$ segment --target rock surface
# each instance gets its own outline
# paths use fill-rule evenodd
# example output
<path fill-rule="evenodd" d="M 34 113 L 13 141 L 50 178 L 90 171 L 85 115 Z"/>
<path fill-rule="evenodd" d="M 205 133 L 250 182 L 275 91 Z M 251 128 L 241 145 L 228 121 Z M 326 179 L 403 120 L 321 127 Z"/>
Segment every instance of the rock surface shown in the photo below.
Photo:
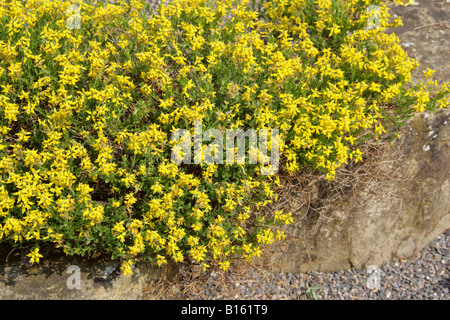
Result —
<path fill-rule="evenodd" d="M 98 258 L 92 259 L 84 259 L 80 257 L 68 257 L 63 254 L 44 254 L 44 259 L 38 264 L 31 265 L 26 256 L 27 250 L 17 250 L 13 251 L 2 246 L 0 250 L 0 300 L 77 300 L 118 299 L 122 300 L 163 299 L 165 290 L 163 283 L 176 277 L 177 271 L 176 266 L 169 266 L 163 269 L 154 267 L 144 263 L 138 263 L 133 270 L 133 274 L 125 276 L 121 273 L 119 263 Z"/>
<path fill-rule="evenodd" d="M 389 12 L 392 18 L 400 16 L 403 22 L 403 27 L 398 27 L 392 31 L 400 38 L 400 44 L 410 57 L 419 61 L 420 66 L 412 72 L 412 77 L 413 81 L 424 78 L 422 72 L 428 68 L 433 69 L 437 71 L 433 78 L 439 83 L 450 81 L 450 66 L 449 62 L 450 54 L 449 50 L 450 46 L 450 1 L 446 0 L 415 0 L 419 5 L 401 6 L 389 5 L 390 9 Z"/>
<path fill-rule="evenodd" d="M 367 154 L 373 158 L 367 158 L 360 166 L 349 169 L 347 176 L 343 175 L 332 182 L 320 179 L 313 185 L 306 202 L 301 190 L 293 188 L 290 192 L 280 197 L 281 208 L 292 212 L 295 223 L 284 228 L 289 238 L 281 245 L 276 245 L 261 263 L 269 265 L 272 270 L 279 272 L 301 272 L 318 271 L 325 272 L 357 268 L 364 269 L 371 265 L 382 265 L 390 261 L 411 258 L 438 236 L 450 228 L 450 110 L 442 109 L 432 114 L 426 113 L 414 116 L 401 130 L 401 138 L 391 143 L 382 143 Z"/>

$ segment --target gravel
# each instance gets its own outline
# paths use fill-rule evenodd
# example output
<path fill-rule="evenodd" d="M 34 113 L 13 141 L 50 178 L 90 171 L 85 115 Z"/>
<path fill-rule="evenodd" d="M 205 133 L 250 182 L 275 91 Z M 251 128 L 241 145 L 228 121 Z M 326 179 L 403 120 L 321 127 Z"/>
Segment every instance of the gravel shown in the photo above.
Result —
<path fill-rule="evenodd" d="M 283 300 L 309 300 L 313 299 L 342 300 L 450 300 L 450 271 L 449 267 L 450 257 L 450 229 L 432 242 L 415 257 L 411 259 L 391 262 L 383 266 L 371 266 L 364 270 L 355 269 L 347 271 L 320 273 L 322 272 L 312 272 L 304 274 L 294 273 L 270 273 L 263 269 L 252 267 L 235 267 L 226 272 L 214 270 L 203 272 L 195 267 L 186 265 L 181 268 L 181 287 L 176 299 L 191 300 L 210 300 L 225 299 L 238 300 L 243 299 L 250 300 L 254 299 Z"/>

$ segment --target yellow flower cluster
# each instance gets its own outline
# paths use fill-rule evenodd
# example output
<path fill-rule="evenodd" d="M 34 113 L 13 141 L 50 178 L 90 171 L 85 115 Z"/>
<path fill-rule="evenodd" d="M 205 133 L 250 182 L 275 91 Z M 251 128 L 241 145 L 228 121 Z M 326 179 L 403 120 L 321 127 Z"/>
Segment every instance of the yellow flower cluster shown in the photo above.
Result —
<path fill-rule="evenodd" d="M 261 175 L 262 164 L 176 164 L 171 157 L 171 134 L 177 129 L 186 129 L 195 137 L 194 122 L 202 120 L 203 130 L 214 129 L 279 129 L 281 141 L 270 141 L 269 146 L 279 145 L 281 170 L 293 173 L 305 165 L 321 170 L 331 179 L 342 164 L 363 159 L 356 143 L 368 132 L 382 135 L 386 106 L 396 105 L 399 109 L 415 111 L 448 106 L 449 84 L 438 85 L 431 80 L 433 70 L 425 71 L 427 82 L 406 90 L 412 69 L 418 65 L 400 48 L 398 38 L 383 31 L 400 24 L 399 19 L 389 24 L 387 7 L 381 5 L 381 23 L 378 29 L 365 29 L 369 13 L 364 10 L 372 2 L 359 0 L 277 0 L 264 2 L 265 10 L 254 11 L 243 1 L 174 0 L 158 9 L 158 14 L 147 14 L 144 1 L 87 4 L 80 0 L 0 0 L 0 241 L 14 244 L 53 242 L 68 254 L 84 254 L 102 250 L 124 261 L 122 271 L 127 274 L 138 259 L 145 258 L 159 265 L 191 259 L 206 268 L 214 264 L 225 270 L 229 268 L 231 256 L 241 254 L 249 259 L 261 254 L 262 246 L 285 237 L 276 226 L 293 223 L 290 213 L 274 212 L 271 217 L 262 216 L 260 209 L 278 198 L 273 189 L 279 185 L 279 178 Z M 42 257 L 36 245 L 28 255 L 33 263 Z M 69 27 L 69 21 L 80 18 L 80 28 Z M 73 6 L 79 9 L 81 17 L 73 17 Z"/>
<path fill-rule="evenodd" d="M 392 2 L 397 5 L 406 6 L 411 5 L 417 2 L 413 0 L 392 0 L 389 2 Z"/>

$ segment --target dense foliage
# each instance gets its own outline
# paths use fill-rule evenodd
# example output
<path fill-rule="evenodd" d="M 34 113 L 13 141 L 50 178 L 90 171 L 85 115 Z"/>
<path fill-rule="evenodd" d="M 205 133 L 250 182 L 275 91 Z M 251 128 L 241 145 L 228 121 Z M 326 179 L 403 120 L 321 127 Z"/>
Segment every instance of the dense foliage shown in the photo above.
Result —
<path fill-rule="evenodd" d="M 277 226 L 292 222 L 291 214 L 280 212 L 264 215 L 258 209 L 277 199 L 275 189 L 280 182 L 276 175 L 262 175 L 263 160 L 256 164 L 176 164 L 170 155 L 176 142 L 170 140 L 174 130 L 183 128 L 194 134 L 194 122 L 201 121 L 203 131 L 214 129 L 279 129 L 280 170 L 291 175 L 306 166 L 322 171 L 332 180 L 341 164 L 362 160 L 357 144 L 368 133 L 379 135 L 385 132 L 383 121 L 390 112 L 406 114 L 448 105 L 449 84 L 438 85 L 431 80 L 410 87 L 411 70 L 419 64 L 402 51 L 396 34 L 386 34 L 385 29 L 402 24 L 399 19 L 389 22 L 388 10 L 380 1 L 346 0 L 277 0 L 247 5 L 245 1 L 174 0 L 154 13 L 146 3 L 138 1 L 90 4 L 58 0 L 0 1 L 0 240 L 18 246 L 31 243 L 30 261 L 40 261 L 39 244 L 52 242 L 70 255 L 101 251 L 123 261 L 122 271 L 129 273 L 136 259 L 148 259 L 159 265 L 191 259 L 207 268 L 212 262 L 227 270 L 232 255 L 243 255 L 249 259 L 261 253 L 261 247 L 285 236 Z M 378 11 L 366 10 L 371 5 L 378 5 Z M 433 71 L 428 70 L 424 76 L 431 78 Z"/>

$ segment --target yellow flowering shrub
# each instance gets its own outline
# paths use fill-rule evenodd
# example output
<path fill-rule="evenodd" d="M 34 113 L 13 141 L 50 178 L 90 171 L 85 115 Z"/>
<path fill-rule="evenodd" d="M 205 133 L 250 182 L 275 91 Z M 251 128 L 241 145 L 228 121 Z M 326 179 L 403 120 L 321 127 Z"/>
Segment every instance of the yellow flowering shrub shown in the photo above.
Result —
<path fill-rule="evenodd" d="M 411 72 L 418 64 L 401 49 L 397 36 L 383 32 L 402 23 L 397 19 L 390 23 L 388 9 L 378 1 L 354 0 L 277 0 L 247 5 L 246 1 L 173 0 L 153 13 L 145 2 L 135 0 L 90 4 L 80 1 L 52 0 L 0 0 L 0 241 L 17 246 L 33 244 L 29 256 L 32 262 L 40 260 L 39 245 L 49 241 L 71 255 L 102 251 L 123 262 L 122 271 L 129 274 L 136 259 L 147 259 L 160 266 L 172 261 L 192 260 L 206 268 L 213 264 L 227 270 L 232 256 L 239 254 L 249 259 L 260 254 L 263 246 L 285 238 L 277 226 L 293 223 L 291 214 L 277 211 L 270 216 L 264 215 L 258 209 L 277 199 L 278 176 L 260 174 L 264 164 L 176 164 L 171 158 L 173 130 L 184 128 L 194 135 L 194 123 L 201 120 L 203 129 L 280 129 L 280 170 L 292 174 L 306 165 L 322 171 L 331 179 L 343 163 L 362 160 L 357 144 L 367 134 L 382 135 L 386 120 L 448 105 L 449 84 L 438 85 L 431 80 L 432 70 L 426 72 L 427 81 L 409 87 Z M 370 4 L 380 5 L 380 27 L 367 28 Z"/>
<path fill-rule="evenodd" d="M 390 0 L 391 3 L 392 1 L 395 5 L 406 6 L 411 5 L 418 2 L 414 1 L 415 0 Z"/>

